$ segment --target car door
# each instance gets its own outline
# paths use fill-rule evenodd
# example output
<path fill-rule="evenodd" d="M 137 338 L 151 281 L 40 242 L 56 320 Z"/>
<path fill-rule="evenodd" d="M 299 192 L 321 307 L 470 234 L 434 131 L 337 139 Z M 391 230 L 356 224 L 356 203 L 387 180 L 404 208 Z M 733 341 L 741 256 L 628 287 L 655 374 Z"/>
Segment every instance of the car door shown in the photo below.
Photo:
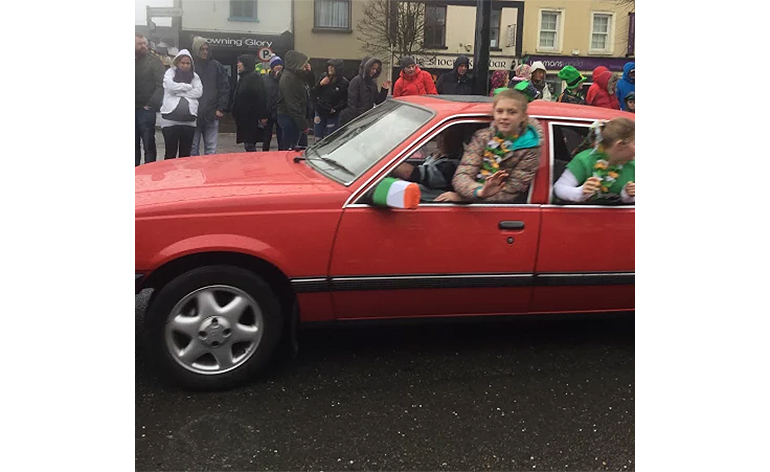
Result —
<path fill-rule="evenodd" d="M 361 202 L 363 198 L 355 198 L 344 209 L 331 257 L 330 275 L 334 307 L 338 318 L 345 319 L 451 315 L 449 316 L 524 313 L 529 309 L 540 225 L 540 207 L 533 204 L 455 204 L 423 203 L 415 210 L 375 207 Z M 469 122 L 456 120 L 437 128 L 424 139 L 417 141 L 392 162 L 398 163 L 437 134 L 453 124 Z M 394 168 L 396 164 L 386 168 L 360 195 L 372 188 Z"/>
<path fill-rule="evenodd" d="M 590 122 L 552 121 L 546 126 L 551 189 L 549 204 L 543 206 L 542 213 L 540 242 L 536 268 L 537 280 L 531 307 L 531 312 L 557 312 L 634 310 L 635 237 L 634 232 L 635 207 L 631 205 L 609 206 L 575 204 L 563 205 L 553 203 L 553 184 L 560 176 L 570 158 L 571 147 L 577 142 L 573 137 L 575 133 L 587 134 Z"/>

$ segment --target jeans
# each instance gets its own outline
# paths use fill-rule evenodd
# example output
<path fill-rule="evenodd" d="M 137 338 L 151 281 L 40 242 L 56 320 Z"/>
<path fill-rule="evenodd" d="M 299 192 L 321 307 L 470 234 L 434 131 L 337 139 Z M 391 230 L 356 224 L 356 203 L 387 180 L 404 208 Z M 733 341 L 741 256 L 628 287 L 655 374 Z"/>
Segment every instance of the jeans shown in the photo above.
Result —
<path fill-rule="evenodd" d="M 192 144 L 191 155 L 196 156 L 200 155 L 200 141 L 202 137 L 204 145 L 204 155 L 216 154 L 217 143 L 219 127 L 219 120 L 215 120 L 210 123 L 202 120 L 198 122 L 198 125 L 196 126 Z"/>
<path fill-rule="evenodd" d="M 279 149 L 281 149 L 283 140 L 282 132 L 282 128 L 278 124 L 276 119 L 268 119 L 267 124 L 264 129 L 263 145 L 262 150 L 265 151 L 269 151 L 272 139 L 272 134 L 274 126 L 276 129 L 276 136 L 278 144 Z"/>
<path fill-rule="evenodd" d="M 316 113 L 314 121 L 314 140 L 317 142 L 333 132 L 340 125 L 340 115 L 338 114 L 331 116 L 329 115 L 323 116 Z"/>
<path fill-rule="evenodd" d="M 135 110 L 135 127 L 136 143 L 135 166 L 140 165 L 141 159 L 141 149 L 143 144 L 144 149 L 145 163 L 148 163 L 156 161 L 157 154 L 155 138 L 155 131 L 156 113 L 151 110 L 147 110 L 140 108 Z"/>
<path fill-rule="evenodd" d="M 189 157 L 191 153 L 192 142 L 195 131 L 195 126 L 176 125 L 162 128 L 166 149 L 164 159 L 173 159 L 177 157 L 177 150 L 179 157 Z"/>
<path fill-rule="evenodd" d="M 279 114 L 277 117 L 278 124 L 282 131 L 283 143 L 279 142 L 279 150 L 290 150 L 295 148 L 299 142 L 300 136 L 304 130 L 299 130 L 291 117 L 287 115 L 283 115 Z"/>

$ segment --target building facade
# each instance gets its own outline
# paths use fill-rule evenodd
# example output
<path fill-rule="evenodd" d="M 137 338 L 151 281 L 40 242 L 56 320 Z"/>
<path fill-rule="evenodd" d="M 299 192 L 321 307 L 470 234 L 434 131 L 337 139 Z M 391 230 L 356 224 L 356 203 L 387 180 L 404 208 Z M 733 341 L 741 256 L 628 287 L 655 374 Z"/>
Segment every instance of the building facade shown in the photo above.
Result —
<path fill-rule="evenodd" d="M 521 59 L 524 63 L 531 64 L 535 61 L 542 61 L 548 70 L 547 79 L 551 85 L 551 89 L 557 94 L 561 92 L 563 85 L 556 75 L 561 68 L 570 64 L 589 78 L 594 68 L 602 65 L 614 72 L 622 72 L 625 63 L 634 60 L 635 11 L 633 2 L 606 0 L 527 0 L 524 17 L 523 49 Z"/>
<path fill-rule="evenodd" d="M 255 54 L 260 61 L 267 62 L 274 53 L 283 57 L 288 50 L 294 49 L 293 20 L 293 0 L 181 0 L 180 5 L 183 11 L 180 24 L 179 41 L 179 49 L 186 48 L 191 50 L 193 37 L 198 36 L 207 38 L 210 44 L 211 55 L 225 66 L 230 78 L 232 92 L 237 81 L 236 63 L 238 55 L 247 54 Z"/>

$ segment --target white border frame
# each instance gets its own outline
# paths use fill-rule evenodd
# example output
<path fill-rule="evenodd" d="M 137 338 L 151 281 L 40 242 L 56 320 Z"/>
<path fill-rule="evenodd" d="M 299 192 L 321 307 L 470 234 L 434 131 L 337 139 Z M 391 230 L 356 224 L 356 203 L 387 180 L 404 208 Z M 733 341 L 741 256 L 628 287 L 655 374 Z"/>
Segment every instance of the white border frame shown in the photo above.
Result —
<path fill-rule="evenodd" d="M 557 53 L 561 54 L 563 52 L 564 30 L 564 26 L 566 19 L 566 9 L 562 8 L 538 8 L 538 27 L 536 43 L 536 52 Z M 554 48 L 548 48 L 540 46 L 540 36 L 542 29 L 542 16 L 543 12 L 552 12 L 558 14 L 557 21 L 557 36 Z"/>
<path fill-rule="evenodd" d="M 614 11 L 592 10 L 590 15 L 587 50 L 589 55 L 613 55 L 615 48 L 616 14 Z M 606 15 L 610 17 L 608 25 L 609 31 L 608 30 L 607 49 L 603 50 L 592 49 L 592 40 L 594 21 L 595 15 Z"/>

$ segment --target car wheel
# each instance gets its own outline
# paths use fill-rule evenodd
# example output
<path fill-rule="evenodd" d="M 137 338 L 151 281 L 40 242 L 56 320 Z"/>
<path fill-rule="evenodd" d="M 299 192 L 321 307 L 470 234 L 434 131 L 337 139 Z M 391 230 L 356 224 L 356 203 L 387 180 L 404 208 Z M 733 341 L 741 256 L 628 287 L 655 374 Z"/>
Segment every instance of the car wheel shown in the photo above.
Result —
<path fill-rule="evenodd" d="M 284 325 L 278 300 L 271 288 L 260 276 L 241 268 L 229 266 L 207 266 L 184 273 L 159 290 L 148 311 L 147 328 L 151 348 L 162 369 L 185 387 L 200 389 L 215 389 L 228 388 L 253 378 L 267 365 L 279 340 Z"/>

